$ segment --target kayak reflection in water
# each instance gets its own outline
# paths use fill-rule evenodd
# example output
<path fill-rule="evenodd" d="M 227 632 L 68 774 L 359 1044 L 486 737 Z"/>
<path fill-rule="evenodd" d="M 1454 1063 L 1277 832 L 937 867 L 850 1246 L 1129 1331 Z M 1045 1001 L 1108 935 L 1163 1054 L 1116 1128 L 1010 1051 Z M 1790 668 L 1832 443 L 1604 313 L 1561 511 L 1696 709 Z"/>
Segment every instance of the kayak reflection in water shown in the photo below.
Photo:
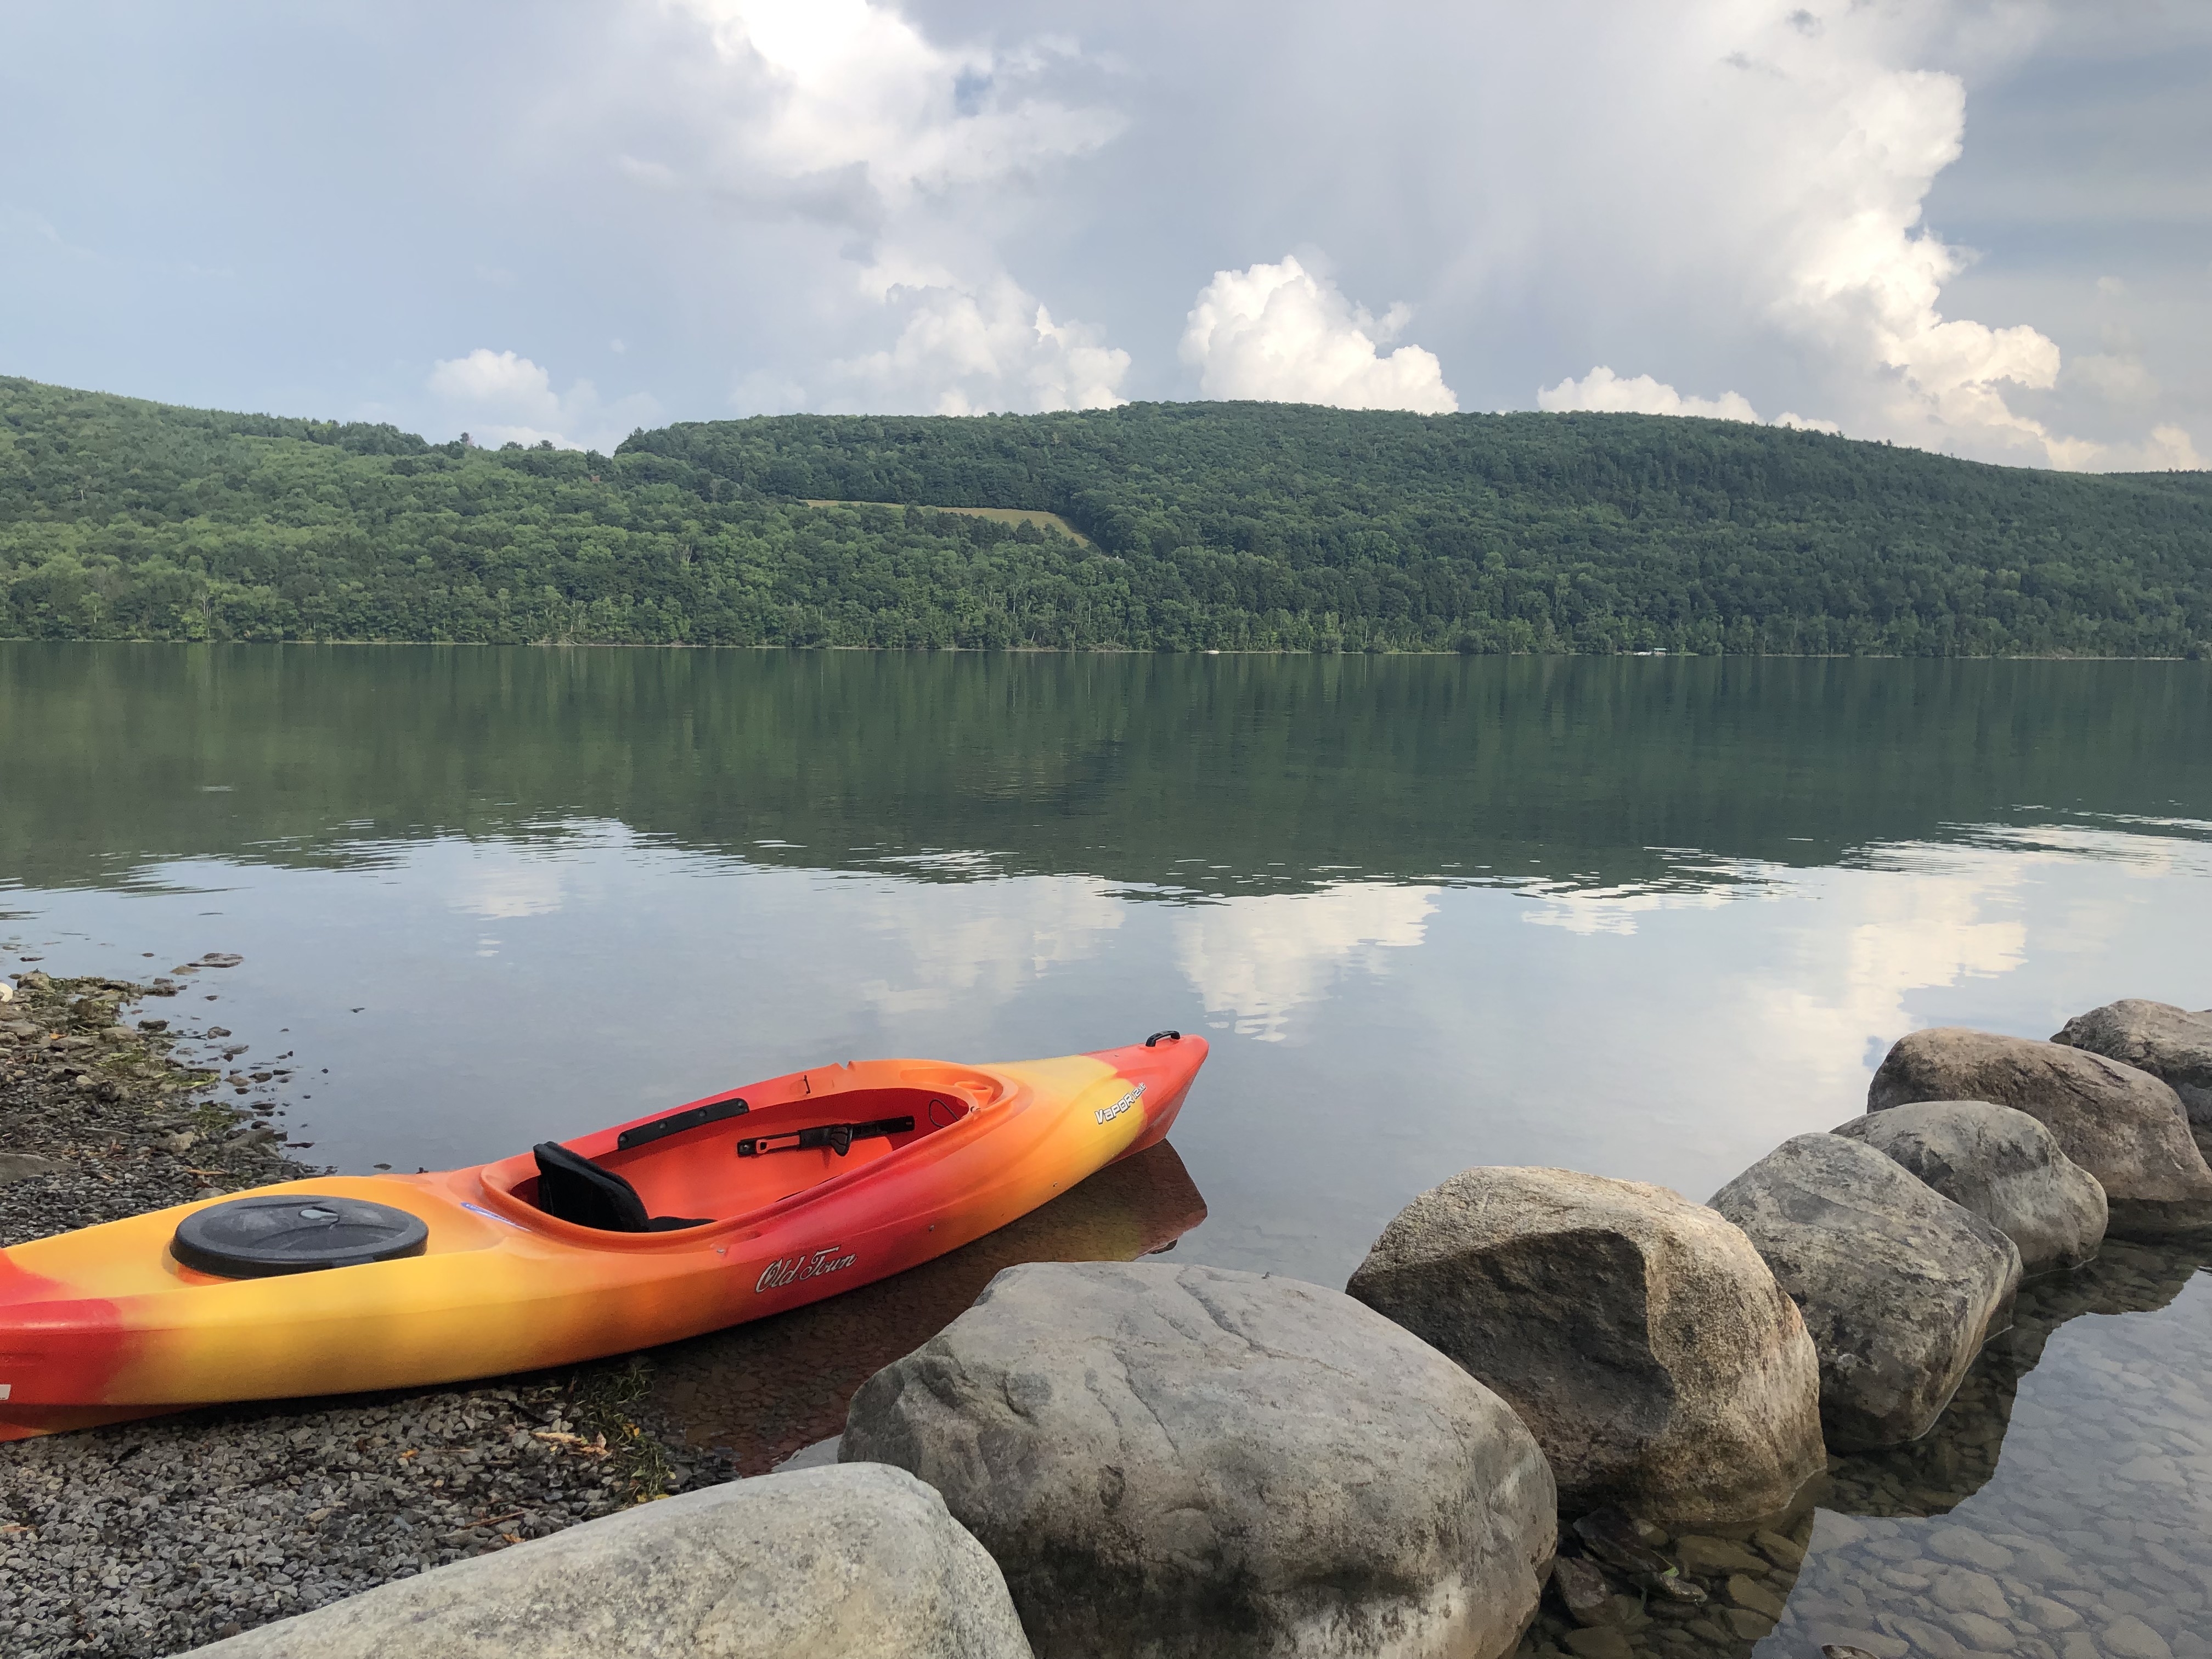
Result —
<path fill-rule="evenodd" d="M 999 1271 L 1030 1261 L 1127 1261 L 1167 1250 L 1206 1219 L 1206 1203 L 1173 1146 L 1164 1142 L 1117 1163 L 1030 1214 L 963 1248 L 892 1279 L 786 1314 L 653 1352 L 653 1403 L 692 1445 L 726 1455 L 742 1475 L 765 1473 L 794 1453 L 841 1432 L 850 1397 L 873 1372 L 922 1345 L 967 1309 Z"/>

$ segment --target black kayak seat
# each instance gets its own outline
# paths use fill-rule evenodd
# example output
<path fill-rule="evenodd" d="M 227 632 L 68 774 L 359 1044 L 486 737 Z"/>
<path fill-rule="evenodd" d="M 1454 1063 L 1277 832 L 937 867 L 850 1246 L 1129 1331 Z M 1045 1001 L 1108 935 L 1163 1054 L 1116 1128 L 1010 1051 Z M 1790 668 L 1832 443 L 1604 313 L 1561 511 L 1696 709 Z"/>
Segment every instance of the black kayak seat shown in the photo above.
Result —
<path fill-rule="evenodd" d="M 708 1224 L 711 1218 L 691 1218 L 649 1216 L 639 1194 L 627 1180 L 556 1142 L 546 1141 L 532 1148 L 538 1170 L 536 1204 L 545 1213 L 580 1226 L 601 1231 L 633 1233 L 675 1231 Z"/>

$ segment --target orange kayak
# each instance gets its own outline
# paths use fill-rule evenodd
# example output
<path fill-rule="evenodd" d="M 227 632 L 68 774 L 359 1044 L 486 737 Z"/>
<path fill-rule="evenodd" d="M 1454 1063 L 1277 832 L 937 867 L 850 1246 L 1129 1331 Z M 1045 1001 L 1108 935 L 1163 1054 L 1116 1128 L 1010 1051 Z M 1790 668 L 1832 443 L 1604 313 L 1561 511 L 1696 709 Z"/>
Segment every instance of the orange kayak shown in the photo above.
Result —
<path fill-rule="evenodd" d="M 781 1312 L 905 1270 L 1009 1224 L 1100 1169 L 1164 1138 L 1208 1049 L 1204 1038 L 1162 1032 L 1141 1045 L 1048 1060 L 983 1066 L 901 1059 L 830 1065 L 725 1091 L 670 1111 L 478 1167 L 416 1176 L 333 1176 L 267 1187 L 0 1249 L 0 1442 L 214 1402 L 424 1385 L 544 1368 L 665 1343 Z"/>

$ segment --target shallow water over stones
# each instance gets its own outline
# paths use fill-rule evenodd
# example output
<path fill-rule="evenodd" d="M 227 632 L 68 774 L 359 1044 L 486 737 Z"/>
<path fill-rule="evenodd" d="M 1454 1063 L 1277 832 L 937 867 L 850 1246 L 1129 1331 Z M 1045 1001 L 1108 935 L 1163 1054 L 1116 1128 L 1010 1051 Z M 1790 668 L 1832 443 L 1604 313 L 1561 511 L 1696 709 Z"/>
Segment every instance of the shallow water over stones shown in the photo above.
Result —
<path fill-rule="evenodd" d="M 1707 1595 L 1702 1607 L 1647 1591 L 1612 1574 L 1618 1599 L 1600 1623 L 1578 1628 L 1553 1592 L 1519 1651 L 1537 1659 L 1564 1651 L 1582 1659 L 1683 1659 L 1706 1652 L 1747 1659 L 1813 1659 L 1825 1644 L 1854 1647 L 1881 1659 L 1961 1659 L 1983 1653 L 2027 1659 L 2212 1659 L 2212 1243 L 2159 1247 L 2113 1243 L 2088 1267 L 2027 1283 L 2010 1330 L 1990 1342 L 1932 1432 L 1908 1447 L 1832 1461 L 1810 1508 L 1762 1533 L 1744 1527 L 1669 1539 L 1662 1552 Z"/>

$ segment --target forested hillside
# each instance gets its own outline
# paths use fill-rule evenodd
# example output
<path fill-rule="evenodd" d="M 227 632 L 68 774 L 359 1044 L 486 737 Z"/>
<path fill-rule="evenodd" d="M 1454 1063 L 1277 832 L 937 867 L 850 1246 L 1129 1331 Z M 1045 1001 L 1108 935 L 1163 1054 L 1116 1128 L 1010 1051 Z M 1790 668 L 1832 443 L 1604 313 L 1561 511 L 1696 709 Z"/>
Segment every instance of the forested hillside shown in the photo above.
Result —
<path fill-rule="evenodd" d="M 2212 644 L 2212 480 L 2202 474 L 2086 477 L 1980 465 L 1905 449 L 1746 424 L 1616 415 L 1419 416 L 1252 404 L 1133 405 L 1112 411 L 956 419 L 797 416 L 681 425 L 634 435 L 616 455 L 429 444 L 392 428 L 197 411 L 0 378 L 0 635 L 85 638 L 544 641 L 811 645 L 1228 648 L 2203 655 Z M 1032 526 L 908 507 L 1012 507 L 1058 512 L 1095 544 Z M 808 497 L 908 505 L 815 508 Z"/>

